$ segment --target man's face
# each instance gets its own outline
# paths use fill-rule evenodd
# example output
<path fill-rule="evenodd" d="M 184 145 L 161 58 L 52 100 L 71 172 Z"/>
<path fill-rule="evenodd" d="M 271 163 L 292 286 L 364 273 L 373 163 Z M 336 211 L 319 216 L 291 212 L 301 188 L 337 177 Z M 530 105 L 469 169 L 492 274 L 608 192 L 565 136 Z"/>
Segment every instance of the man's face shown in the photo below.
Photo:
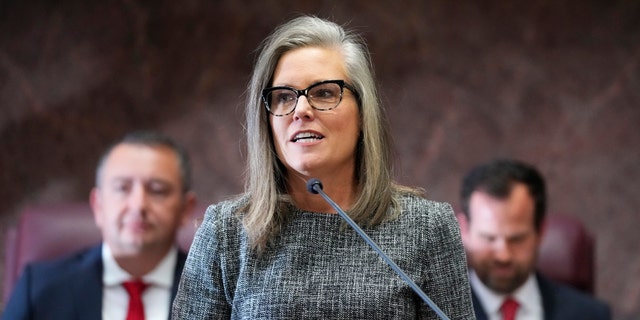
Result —
<path fill-rule="evenodd" d="M 474 191 L 470 197 L 469 210 L 470 219 L 462 227 L 463 241 L 468 255 L 469 263 L 483 283 L 494 291 L 507 294 L 512 292 L 525 282 L 530 273 L 534 270 L 541 236 L 536 230 L 534 224 L 534 201 L 531 197 L 526 186 L 522 184 L 516 184 L 507 199 L 497 199 L 481 191 Z"/>
<path fill-rule="evenodd" d="M 171 149 L 164 147 L 153 147 L 131 144 L 120 144 L 113 149 L 104 162 L 97 187 L 92 190 L 91 203 L 96 223 L 101 230 L 104 241 L 108 243 L 115 256 L 131 256 L 147 251 L 165 251 L 174 244 L 178 228 L 189 216 L 195 201 L 192 194 L 182 192 L 182 183 L 177 156 Z"/>

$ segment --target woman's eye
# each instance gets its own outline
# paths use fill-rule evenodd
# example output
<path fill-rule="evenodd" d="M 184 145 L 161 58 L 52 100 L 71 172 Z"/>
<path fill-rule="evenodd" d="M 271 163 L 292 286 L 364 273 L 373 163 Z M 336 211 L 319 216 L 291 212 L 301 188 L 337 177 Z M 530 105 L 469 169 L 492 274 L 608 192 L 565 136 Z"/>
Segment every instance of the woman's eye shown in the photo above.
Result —
<path fill-rule="evenodd" d="M 277 101 L 281 103 L 285 103 L 290 102 L 295 100 L 295 95 L 291 93 L 280 93 L 278 96 Z"/>

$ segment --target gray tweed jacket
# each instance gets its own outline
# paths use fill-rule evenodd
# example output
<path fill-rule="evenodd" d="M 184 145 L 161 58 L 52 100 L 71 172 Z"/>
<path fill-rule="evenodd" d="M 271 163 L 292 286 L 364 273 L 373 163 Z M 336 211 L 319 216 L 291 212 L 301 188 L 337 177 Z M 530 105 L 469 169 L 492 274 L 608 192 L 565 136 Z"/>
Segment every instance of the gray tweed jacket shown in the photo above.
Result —
<path fill-rule="evenodd" d="M 248 201 L 246 196 L 235 200 L 223 202 L 209 207 L 202 224 L 196 235 L 185 265 L 172 313 L 172 319 L 432 319 L 439 318 L 386 263 L 350 228 L 345 228 L 340 215 L 305 212 L 295 209 L 294 215 L 263 253 L 258 255 L 248 247 L 247 238 L 238 217 L 233 213 Z M 365 231 L 379 246 L 430 298 L 451 319 L 475 319 L 472 304 L 466 266 L 466 260 L 457 222 L 450 206 L 411 195 L 401 197 L 402 210 L 401 217 Z"/>

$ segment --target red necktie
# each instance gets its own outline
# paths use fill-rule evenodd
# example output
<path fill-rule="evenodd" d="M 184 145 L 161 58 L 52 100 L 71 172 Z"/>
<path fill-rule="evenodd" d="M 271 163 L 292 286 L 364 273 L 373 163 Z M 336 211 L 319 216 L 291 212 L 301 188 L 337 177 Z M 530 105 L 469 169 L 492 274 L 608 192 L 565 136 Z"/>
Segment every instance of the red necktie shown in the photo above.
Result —
<path fill-rule="evenodd" d="M 509 297 L 504 300 L 504 301 L 500 309 L 502 313 L 502 319 L 505 320 L 514 320 L 519 304 L 517 301 L 510 297 Z"/>
<path fill-rule="evenodd" d="M 137 278 L 136 280 L 124 282 L 122 284 L 128 293 L 130 298 L 128 308 L 126 320 L 145 320 L 144 311 L 144 307 L 142 301 L 142 292 L 146 289 L 147 285 Z"/>

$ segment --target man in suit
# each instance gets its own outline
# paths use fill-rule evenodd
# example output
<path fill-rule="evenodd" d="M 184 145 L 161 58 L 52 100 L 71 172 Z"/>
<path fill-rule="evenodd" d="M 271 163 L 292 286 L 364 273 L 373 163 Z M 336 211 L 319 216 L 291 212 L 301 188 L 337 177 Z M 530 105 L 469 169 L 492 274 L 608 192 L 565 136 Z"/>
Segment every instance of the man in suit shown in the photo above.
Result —
<path fill-rule="evenodd" d="M 58 260 L 31 264 L 24 269 L 5 309 L 3 319 L 128 319 L 136 312 L 145 319 L 168 319 L 172 302 L 176 292 L 186 255 L 177 248 L 176 238 L 179 227 L 190 219 L 197 199 L 191 189 L 191 170 L 187 153 L 169 138 L 154 132 L 137 132 L 128 135 L 110 147 L 101 158 L 96 171 L 96 184 L 89 195 L 95 221 L 101 232 L 103 244 Z M 137 287 L 141 294 L 130 293 Z M 73 237 L 72 233 L 59 236 Z"/>
<path fill-rule="evenodd" d="M 474 308 L 478 320 L 527 319 L 574 319 L 589 320 L 611 319 L 611 312 L 608 305 L 580 291 L 547 279 L 535 270 L 538 248 L 541 242 L 546 211 L 546 198 L 545 183 L 542 176 L 534 167 L 516 160 L 498 160 L 473 168 L 464 178 L 461 193 L 463 213 L 460 222 L 463 242 L 467 251 Z"/>

